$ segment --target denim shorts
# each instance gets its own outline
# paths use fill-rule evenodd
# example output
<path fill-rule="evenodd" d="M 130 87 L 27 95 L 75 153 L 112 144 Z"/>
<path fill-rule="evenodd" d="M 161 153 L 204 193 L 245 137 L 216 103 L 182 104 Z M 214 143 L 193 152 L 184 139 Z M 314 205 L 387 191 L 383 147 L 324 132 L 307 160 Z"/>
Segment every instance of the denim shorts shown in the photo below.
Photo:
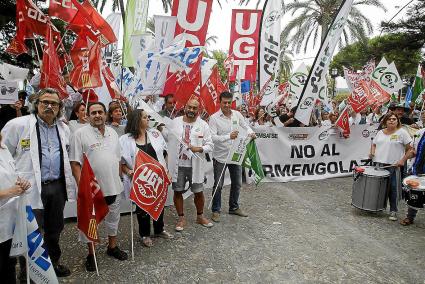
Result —
<path fill-rule="evenodd" d="M 185 188 L 186 182 L 189 182 L 189 186 L 192 192 L 194 193 L 198 193 L 203 191 L 203 183 L 192 183 L 192 168 L 190 167 L 180 167 L 179 166 L 178 171 L 177 181 L 172 183 L 172 187 L 174 191 L 179 192 L 185 192 L 186 190 Z"/>

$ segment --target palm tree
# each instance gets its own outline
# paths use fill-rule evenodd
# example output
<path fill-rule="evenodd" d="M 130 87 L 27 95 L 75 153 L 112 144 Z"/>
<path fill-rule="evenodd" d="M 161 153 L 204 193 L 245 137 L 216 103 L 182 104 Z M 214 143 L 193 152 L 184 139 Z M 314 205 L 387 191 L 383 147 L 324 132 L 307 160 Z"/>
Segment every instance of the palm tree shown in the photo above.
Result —
<path fill-rule="evenodd" d="M 313 36 L 313 49 L 315 46 L 320 33 L 321 42 L 322 42 L 331 23 L 334 17 L 337 12 L 342 0 L 306 0 L 302 1 L 295 1 L 286 5 L 285 9 L 287 12 L 292 11 L 292 16 L 299 12 L 295 18 L 291 20 L 281 33 L 281 38 L 285 39 L 289 42 L 292 49 L 298 53 L 303 45 L 304 47 L 304 54 L 307 50 L 308 44 Z M 386 12 L 386 9 L 380 0 L 355 0 L 343 31 L 343 39 L 346 45 L 355 40 L 365 41 L 367 36 L 373 32 L 373 27 L 369 19 L 364 16 L 360 11 L 358 6 L 371 6 L 379 8 Z"/>

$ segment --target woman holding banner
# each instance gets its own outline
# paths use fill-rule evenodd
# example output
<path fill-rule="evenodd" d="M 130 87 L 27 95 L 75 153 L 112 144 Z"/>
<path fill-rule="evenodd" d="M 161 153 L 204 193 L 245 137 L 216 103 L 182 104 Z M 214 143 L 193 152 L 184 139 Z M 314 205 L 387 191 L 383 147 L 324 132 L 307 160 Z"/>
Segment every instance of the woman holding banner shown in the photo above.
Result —
<path fill-rule="evenodd" d="M 137 151 L 143 151 L 159 162 L 166 168 L 167 145 L 161 133 L 155 129 L 148 129 L 148 124 L 149 120 L 146 112 L 140 109 L 136 109 L 129 115 L 127 124 L 125 130 L 126 134 L 120 137 L 120 141 L 122 157 L 122 172 L 125 174 L 124 179 L 124 190 L 128 198 L 132 186 L 131 182 L 134 172 L 134 164 Z M 147 247 L 153 246 L 152 240 L 150 237 L 150 222 L 151 218 L 148 213 L 137 207 L 136 211 L 139 228 L 139 234 L 142 239 L 143 245 Z M 154 236 L 166 239 L 171 239 L 174 237 L 171 234 L 164 230 L 164 224 L 163 217 L 164 213 L 163 211 L 157 221 L 153 220 Z"/>
<path fill-rule="evenodd" d="M 403 129 L 400 120 L 396 114 L 390 112 L 383 117 L 382 124 L 384 128 L 379 131 L 373 141 L 369 157 L 377 162 L 378 166 L 386 168 L 390 173 L 390 188 L 389 192 L 390 212 L 389 220 L 397 221 L 397 203 L 401 196 L 401 174 L 400 167 L 403 167 L 406 161 L 412 156 L 411 145 L 412 140 L 407 131 Z"/>
<path fill-rule="evenodd" d="M 1 133 L 0 136 L 0 178 L 1 182 L 0 191 L 0 268 L 0 274 L 4 283 L 15 283 L 16 281 L 15 271 L 16 259 L 11 259 L 9 255 L 11 247 L 13 234 L 13 227 L 14 227 L 17 214 L 17 198 L 13 199 L 13 197 L 21 195 L 31 186 L 29 182 L 21 179 L 17 175 L 15 168 L 13 159 L 7 148 L 1 145 Z"/>

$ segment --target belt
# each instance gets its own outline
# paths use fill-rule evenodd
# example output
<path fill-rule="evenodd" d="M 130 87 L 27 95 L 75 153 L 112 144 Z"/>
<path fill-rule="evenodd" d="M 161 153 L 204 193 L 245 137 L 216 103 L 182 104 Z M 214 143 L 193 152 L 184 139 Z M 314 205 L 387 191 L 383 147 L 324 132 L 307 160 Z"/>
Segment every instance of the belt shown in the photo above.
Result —
<path fill-rule="evenodd" d="M 61 181 L 61 179 L 56 179 L 54 180 L 50 180 L 42 181 L 41 184 L 44 185 L 51 184 L 52 183 Z"/>

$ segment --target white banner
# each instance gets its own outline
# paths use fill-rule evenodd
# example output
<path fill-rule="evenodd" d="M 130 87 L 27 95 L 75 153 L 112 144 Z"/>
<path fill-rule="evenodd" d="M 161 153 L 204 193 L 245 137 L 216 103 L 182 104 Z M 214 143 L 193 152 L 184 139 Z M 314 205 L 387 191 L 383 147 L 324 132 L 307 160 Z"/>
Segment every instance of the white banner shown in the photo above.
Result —
<path fill-rule="evenodd" d="M 283 0 L 266 0 L 264 4 L 261 26 L 260 37 L 259 56 L 258 60 L 259 64 L 259 89 L 262 89 L 272 76 L 279 73 L 280 42 L 281 25 L 281 21 L 283 10 Z M 265 92 L 260 105 L 266 105 L 272 102 L 277 94 L 277 88 L 270 88 L 270 92 Z"/>
<path fill-rule="evenodd" d="M 381 76 L 379 82 L 382 88 L 390 94 L 392 94 L 399 91 L 403 86 L 402 78 L 400 76 L 397 70 L 394 62 L 390 63 Z"/>
<path fill-rule="evenodd" d="M 341 5 L 339 10 L 330 27 L 317 55 L 302 93 L 295 116 L 295 118 L 305 125 L 309 125 L 311 113 L 314 107 L 315 103 L 319 96 L 320 86 L 320 82 L 327 79 L 324 77 L 326 77 L 335 47 L 339 41 L 342 32 L 353 3 L 353 0 L 345 0 Z"/>
<path fill-rule="evenodd" d="M 350 175 L 353 167 L 364 164 L 368 158 L 371 142 L 377 131 L 377 125 L 356 125 L 351 127 L 351 133 L 348 139 L 343 138 L 338 129 L 325 127 L 281 128 L 274 127 L 272 128 L 263 126 L 253 129 L 257 135 L 256 143 L 266 177 L 262 182 L 280 182 L 314 180 L 346 176 Z"/>
<path fill-rule="evenodd" d="M 157 95 L 162 94 L 167 74 L 168 64 L 163 63 L 158 61 L 152 61 L 149 67 L 146 71 L 146 76 L 143 80 L 143 86 L 144 88 L 142 92 L 144 94 L 148 94 Z M 151 50 L 160 51 L 169 46 L 173 42 L 174 36 L 175 27 L 177 18 L 173 16 L 162 16 L 154 15 L 155 31 L 155 41 L 154 46 L 152 46 Z"/>
<path fill-rule="evenodd" d="M 17 81 L 12 81 L 0 80 L 0 104 L 14 104 L 18 99 L 18 92 L 19 90 Z"/>

